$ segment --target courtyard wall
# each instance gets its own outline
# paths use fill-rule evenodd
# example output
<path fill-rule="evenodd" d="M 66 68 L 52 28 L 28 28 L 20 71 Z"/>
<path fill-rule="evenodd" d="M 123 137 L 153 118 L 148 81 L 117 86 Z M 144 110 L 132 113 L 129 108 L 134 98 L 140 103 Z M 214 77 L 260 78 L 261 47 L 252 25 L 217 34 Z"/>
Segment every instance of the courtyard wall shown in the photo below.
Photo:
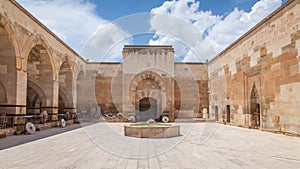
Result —
<path fill-rule="evenodd" d="M 263 130 L 268 130 L 300 134 L 300 116 L 299 112 L 300 98 L 300 58 L 299 54 L 300 44 L 300 0 L 290 0 L 274 12 L 245 34 L 208 63 L 208 71 L 210 82 L 209 86 L 210 98 L 210 113 L 220 122 L 238 126 L 251 127 L 257 127 Z M 257 113 L 253 108 L 253 102 L 257 104 Z"/>

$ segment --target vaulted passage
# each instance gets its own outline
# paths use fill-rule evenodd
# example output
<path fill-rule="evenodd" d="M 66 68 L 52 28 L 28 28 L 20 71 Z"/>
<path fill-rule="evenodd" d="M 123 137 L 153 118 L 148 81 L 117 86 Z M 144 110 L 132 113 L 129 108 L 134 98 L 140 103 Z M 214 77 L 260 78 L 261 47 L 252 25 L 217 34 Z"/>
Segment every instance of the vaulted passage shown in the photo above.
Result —
<path fill-rule="evenodd" d="M 59 75 L 59 104 L 58 102 L 59 107 L 58 112 L 60 113 L 71 112 L 74 110 L 73 107 L 73 88 L 72 84 L 73 80 L 73 75 L 72 70 L 70 64 L 66 61 L 64 61 L 61 66 L 60 68 Z"/>
<path fill-rule="evenodd" d="M 85 103 L 84 98 L 85 93 L 84 86 L 84 73 L 81 71 L 80 71 L 77 77 L 76 90 L 76 103 L 77 107 L 76 108 L 77 112 L 81 112 L 82 110 L 86 110 L 86 105 L 83 103 Z"/>
<path fill-rule="evenodd" d="M 13 107 L 9 106 L 11 105 L 15 105 L 16 103 L 16 73 L 17 75 L 16 67 L 16 63 L 15 50 L 8 31 L 6 26 L 2 23 L 3 19 L 0 15 L 0 106 L 1 104 L 0 111 L 0 115 L 3 114 L 7 114 L 14 113 Z"/>
<path fill-rule="evenodd" d="M 29 54 L 27 64 L 27 99 L 26 103 L 27 109 L 27 114 L 37 114 L 44 110 L 51 114 L 53 109 L 53 71 L 50 59 L 50 57 L 45 49 L 42 45 L 37 45 L 32 48 Z"/>
<path fill-rule="evenodd" d="M 30 81 L 27 84 L 27 90 L 26 107 L 27 109 L 26 114 L 29 115 L 39 114 L 41 111 L 41 107 L 46 105 L 46 97 L 44 93 L 40 87 L 34 83 Z"/>

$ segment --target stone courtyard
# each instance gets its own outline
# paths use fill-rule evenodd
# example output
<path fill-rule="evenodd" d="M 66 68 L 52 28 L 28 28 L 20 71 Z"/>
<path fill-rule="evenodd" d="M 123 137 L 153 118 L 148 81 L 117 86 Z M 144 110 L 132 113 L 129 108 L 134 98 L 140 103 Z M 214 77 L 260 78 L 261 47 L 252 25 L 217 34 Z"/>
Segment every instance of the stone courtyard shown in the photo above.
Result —
<path fill-rule="evenodd" d="M 0 151 L 0 169 L 35 168 L 55 168 L 59 169 L 63 168 L 67 169 L 76 168 L 103 168 L 107 169 L 120 168 L 126 168 L 130 169 L 139 168 L 152 168 L 156 169 L 171 168 L 252 168 L 260 169 L 271 168 L 283 168 L 296 169 L 300 167 L 300 140 L 296 137 L 289 137 L 282 135 L 256 130 L 252 130 L 224 125 L 217 125 L 214 123 L 204 123 L 190 124 L 191 130 L 187 135 L 176 138 L 180 141 L 171 148 L 155 155 L 139 158 L 137 152 L 142 149 L 141 143 L 146 139 L 138 140 L 133 147 L 133 142 L 117 133 L 122 132 L 123 123 L 99 123 L 94 125 L 78 129 L 39 140 Z M 116 131 L 104 134 L 106 130 L 102 130 L 96 135 L 108 138 L 102 140 L 101 144 L 97 144 L 91 137 L 88 132 L 89 128 L 93 130 L 100 126 L 102 128 L 110 128 Z M 105 144 L 111 144 L 111 140 L 115 141 L 115 137 L 118 137 L 119 150 L 120 154 L 114 154 L 115 147 L 111 146 L 110 149 L 105 149 Z M 124 152 L 131 152 L 128 157 L 124 156 Z M 154 151 L 160 152 L 159 145 Z M 204 136 L 207 134 L 211 135 L 210 137 Z"/>
<path fill-rule="evenodd" d="M 21 139 L 15 144 L 23 144 L 0 150 L 0 169 L 33 168 L 103 168 L 107 169 L 120 168 L 247 168 L 300 168 L 300 117 L 299 113 L 300 95 L 300 0 L 289 0 L 212 59 L 206 62 L 188 63 L 178 63 L 174 61 L 175 51 L 173 44 L 152 46 L 146 45 L 124 45 L 122 53 L 122 62 L 91 62 L 77 53 L 24 8 L 14 0 L 0 0 L 0 134 L 0 144 L 9 144 L 10 139 Z M 131 122 L 144 122 L 150 119 L 171 124 L 180 125 L 180 136 L 169 138 L 137 138 L 124 136 L 123 127 Z M 46 138 L 42 135 L 55 127 L 56 131 Z M 33 129 L 37 129 L 38 133 L 28 135 Z M 83 128 L 75 129 L 78 122 Z"/>

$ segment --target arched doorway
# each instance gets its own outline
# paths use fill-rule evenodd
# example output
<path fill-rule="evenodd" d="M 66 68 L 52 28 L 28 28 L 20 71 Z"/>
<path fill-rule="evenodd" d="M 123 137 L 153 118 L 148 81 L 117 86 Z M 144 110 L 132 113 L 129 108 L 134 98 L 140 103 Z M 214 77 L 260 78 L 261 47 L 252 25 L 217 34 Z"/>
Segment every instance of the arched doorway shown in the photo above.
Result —
<path fill-rule="evenodd" d="M 54 105 L 54 85 L 53 68 L 51 60 L 49 55 L 47 51 L 43 45 L 35 45 L 30 51 L 28 56 L 27 63 L 27 84 L 26 107 L 27 109 L 26 114 L 36 114 L 44 110 L 48 111 L 48 114 L 52 115 L 56 105 Z"/>
<path fill-rule="evenodd" d="M 61 91 L 61 88 L 59 91 L 58 109 L 58 113 L 64 113 L 66 112 L 68 108 L 67 106 L 67 102 L 68 98 L 67 100 L 65 93 L 64 95 L 64 92 Z"/>
<path fill-rule="evenodd" d="M 85 106 L 84 102 L 85 104 L 84 98 L 85 94 L 84 85 L 84 75 L 83 71 L 80 71 L 78 75 L 77 74 L 76 89 L 76 111 L 79 112 L 86 110 Z"/>
<path fill-rule="evenodd" d="M 139 102 L 139 108 L 138 121 L 146 121 L 150 119 L 154 119 L 158 118 L 157 116 L 157 112 L 158 108 L 157 101 L 156 99 L 149 97 L 148 97 L 141 99 Z"/>
<path fill-rule="evenodd" d="M 254 83 L 251 90 L 250 99 L 250 106 L 251 122 L 251 127 L 258 128 L 260 125 L 260 108 L 259 95 L 257 91 L 257 89 L 255 83 Z"/>
<path fill-rule="evenodd" d="M 167 101 L 165 83 L 163 78 L 161 77 L 156 73 L 152 71 L 144 71 L 144 72 L 137 74 L 131 81 L 129 87 L 130 89 L 129 96 L 131 104 L 135 107 L 135 112 L 137 112 L 136 116 L 137 121 L 145 121 L 151 119 L 149 118 L 155 119 L 159 118 L 161 114 L 165 111 L 170 111 L 171 106 L 167 106 Z M 148 111 L 149 105 L 156 105 L 151 107 Z"/>
<path fill-rule="evenodd" d="M 61 65 L 59 73 L 59 90 L 58 107 L 58 111 L 59 113 L 72 112 L 73 110 L 73 87 L 73 75 L 72 70 L 70 64 L 66 61 L 64 61 Z"/>
<path fill-rule="evenodd" d="M 41 111 L 41 107 L 44 106 L 45 106 L 46 99 L 45 95 L 39 86 L 38 86 L 32 82 L 29 81 L 27 85 L 27 89 L 26 106 L 26 114 L 32 115 L 37 114 L 39 114 Z"/>
<path fill-rule="evenodd" d="M 0 114 L 15 114 L 17 111 L 20 112 L 20 108 L 14 107 L 17 105 L 21 105 L 23 102 L 17 99 L 17 92 L 23 92 L 17 90 L 17 61 L 16 63 L 17 58 L 16 53 L 18 53 L 15 39 L 11 28 L 10 27 L 9 23 L 6 19 L 5 17 L 0 14 L 0 78 L 1 82 L 0 87 Z"/>

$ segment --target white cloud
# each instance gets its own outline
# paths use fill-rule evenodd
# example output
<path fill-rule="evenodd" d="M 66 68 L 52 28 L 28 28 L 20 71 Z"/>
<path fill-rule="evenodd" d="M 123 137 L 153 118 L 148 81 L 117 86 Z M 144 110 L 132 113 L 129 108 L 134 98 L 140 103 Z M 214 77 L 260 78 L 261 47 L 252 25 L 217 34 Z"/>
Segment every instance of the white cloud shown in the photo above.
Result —
<path fill-rule="evenodd" d="M 175 43 L 174 47 L 177 54 L 185 56 L 180 60 L 185 61 L 202 61 L 211 59 L 215 54 L 220 52 L 233 42 L 239 37 L 265 17 L 282 4 L 281 0 L 260 0 L 252 7 L 250 13 L 236 8 L 226 16 L 219 16 L 213 15 L 211 11 L 199 11 L 199 5 L 201 5 L 198 1 L 192 0 L 174 0 L 164 2 L 161 6 L 153 9 L 150 11 L 155 14 L 151 19 L 150 23 L 151 25 L 151 29 L 155 30 L 156 36 L 149 41 L 149 45 L 154 44 L 159 45 Z M 198 33 L 189 31 L 192 30 L 191 26 L 182 26 L 182 22 L 178 19 L 163 19 L 154 16 L 158 14 L 166 14 L 178 17 L 184 20 L 198 29 Z M 188 48 L 178 48 L 176 42 L 180 41 L 180 40 L 187 44 Z M 161 34 L 166 34 L 172 36 L 161 36 Z"/>
<path fill-rule="evenodd" d="M 57 1 L 49 0 L 37 0 L 33 1 L 25 0 L 19 0 L 17 1 L 36 17 L 51 30 L 63 40 L 72 47 L 75 51 L 79 52 L 81 48 L 84 43 L 96 30 L 99 25 L 103 25 L 107 23 L 107 21 L 97 16 L 95 12 L 95 5 L 84 1 L 78 0 L 61 0 Z"/>
<path fill-rule="evenodd" d="M 206 57 L 211 57 L 215 55 L 215 53 L 208 43 L 202 39 L 203 34 L 207 28 L 211 27 L 220 20 L 220 16 L 214 16 L 209 10 L 208 12 L 198 11 L 199 6 L 199 2 L 192 0 L 183 0 L 179 1 L 170 1 L 164 2 L 162 6 L 152 9 L 151 12 L 153 15 L 150 21 L 151 29 L 155 31 L 156 34 L 154 39 L 149 40 L 149 45 L 173 45 L 175 49 L 176 56 L 175 61 L 194 62 L 205 61 Z"/>
<path fill-rule="evenodd" d="M 82 56 L 89 56 L 87 57 L 93 61 L 121 61 L 122 57 L 122 50 L 124 46 L 132 43 L 131 34 L 123 30 L 118 26 L 116 24 L 110 23 L 103 27 L 99 27 L 98 29 L 84 46 L 81 52 Z"/>
<path fill-rule="evenodd" d="M 116 26 L 114 26 L 108 21 L 98 16 L 95 10 L 96 5 L 86 0 L 20 0 L 17 1 L 51 30 L 76 51 L 79 53 L 83 48 L 86 49 L 84 46 L 87 42 L 87 41 L 91 42 L 90 38 L 95 38 L 97 43 L 92 45 L 97 47 L 94 49 L 94 53 L 83 51 L 85 55 L 82 55 L 86 58 L 96 61 L 102 57 L 103 51 L 107 50 L 108 46 L 115 46 L 116 40 L 120 38 L 120 36 L 124 35 L 124 31 L 120 28 Z M 117 58 L 114 57 L 112 58 L 107 57 L 105 58 L 110 61 Z M 121 55 L 122 48 L 119 47 L 119 52 Z M 100 54 L 96 57 L 96 53 Z M 104 31 L 100 32 L 99 30 Z"/>
<path fill-rule="evenodd" d="M 149 29 L 157 34 L 153 38 L 149 40 L 149 45 L 173 45 L 175 49 L 177 57 L 177 61 L 203 61 L 206 59 L 210 59 L 233 42 L 235 40 L 265 17 L 281 5 L 281 0 L 260 0 L 252 7 L 250 13 L 236 8 L 226 16 L 219 16 L 213 15 L 211 11 L 199 11 L 200 2 L 195 0 L 173 0 L 164 2 L 161 6 L 151 10 L 152 16 L 150 22 L 151 28 Z M 109 49 L 112 48 L 102 61 L 119 61 L 122 53 L 121 52 L 124 44 L 130 44 L 132 39 L 124 39 L 131 35 L 119 27 L 96 15 L 95 5 L 86 0 L 27 0 L 18 0 L 18 2 L 28 10 L 51 30 L 61 38 L 76 51 L 80 52 L 83 47 L 82 52 L 86 58 L 96 61 L 104 56 Z M 89 45 L 83 48 L 85 44 Z M 90 50 L 88 53 L 86 49 Z"/>
<path fill-rule="evenodd" d="M 246 12 L 242 10 L 240 10 L 236 8 L 227 16 L 221 21 L 216 24 L 208 33 L 207 39 L 212 43 L 217 53 L 219 53 L 247 31 L 268 15 L 281 5 L 281 0 L 263 0 L 259 1 L 252 7 L 250 12 Z"/>

